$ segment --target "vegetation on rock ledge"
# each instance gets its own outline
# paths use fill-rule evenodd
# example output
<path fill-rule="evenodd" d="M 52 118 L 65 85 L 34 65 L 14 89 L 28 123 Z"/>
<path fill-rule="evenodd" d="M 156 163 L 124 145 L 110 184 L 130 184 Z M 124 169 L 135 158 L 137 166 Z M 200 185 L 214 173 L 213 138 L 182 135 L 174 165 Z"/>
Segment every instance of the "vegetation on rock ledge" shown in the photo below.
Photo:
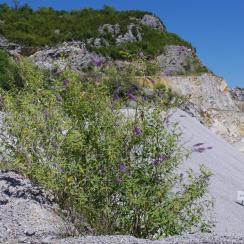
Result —
<path fill-rule="evenodd" d="M 98 48 L 90 46 L 90 48 L 106 56 L 110 56 L 114 58 L 121 58 L 120 52 L 125 51 L 132 55 L 141 51 L 150 57 L 158 55 L 163 51 L 165 45 L 181 45 L 191 47 L 191 44 L 183 40 L 175 34 L 164 31 L 154 29 L 141 25 L 139 20 L 146 14 L 151 13 L 140 11 L 117 11 L 110 7 L 105 7 L 101 10 L 86 9 L 80 10 L 75 10 L 70 12 L 62 11 L 57 11 L 51 8 L 41 8 L 35 11 L 27 5 L 22 6 L 16 9 L 13 9 L 4 3 L 0 7 L 0 34 L 7 38 L 8 40 L 32 47 L 39 47 L 47 45 L 51 46 L 58 43 L 75 40 L 87 42 L 91 38 L 105 38 L 106 44 Z M 101 33 L 98 28 L 104 24 L 119 25 L 119 31 L 117 35 L 124 35 L 128 30 L 128 25 L 133 24 L 139 28 L 143 39 L 117 45 L 115 38 L 111 33 Z"/>

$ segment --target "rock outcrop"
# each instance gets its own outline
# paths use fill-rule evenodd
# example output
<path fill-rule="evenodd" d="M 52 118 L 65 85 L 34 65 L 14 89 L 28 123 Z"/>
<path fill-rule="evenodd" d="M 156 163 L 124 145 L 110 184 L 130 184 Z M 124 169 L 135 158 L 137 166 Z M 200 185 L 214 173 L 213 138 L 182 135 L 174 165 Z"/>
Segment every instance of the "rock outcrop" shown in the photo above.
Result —
<path fill-rule="evenodd" d="M 159 65 L 162 69 L 164 74 L 168 76 L 170 75 L 183 74 L 198 72 L 196 71 L 200 68 L 204 68 L 197 56 L 195 50 L 188 48 L 184 46 L 169 45 L 164 48 L 164 52 L 156 58 Z"/>
<path fill-rule="evenodd" d="M 244 152 L 244 114 L 240 107 L 233 98 L 232 94 L 229 90 L 225 80 L 210 73 L 208 73 L 198 76 L 168 76 L 163 78 L 162 82 L 168 86 L 176 93 L 187 98 L 189 104 L 185 106 L 185 110 L 191 113 L 195 117 L 196 117 L 212 130 L 212 131 L 221 136 L 226 140 L 237 147 L 240 151 Z"/>
<path fill-rule="evenodd" d="M 105 60 L 103 57 L 99 57 L 97 54 L 89 52 L 86 47 L 86 45 L 82 42 L 76 41 L 71 42 L 65 42 L 56 46 L 52 48 L 46 48 L 35 53 L 29 57 L 32 62 L 41 69 L 55 70 L 60 71 L 64 70 L 67 68 L 79 72 L 90 64 L 97 61 L 102 62 Z"/>
<path fill-rule="evenodd" d="M 178 94 L 183 96 L 188 97 L 189 101 L 195 104 L 203 110 L 212 110 L 210 109 L 219 110 L 224 110 L 239 111 L 239 110 L 232 98 L 230 92 L 229 94 L 227 83 L 221 78 L 209 73 L 206 73 L 199 76 L 169 76 L 165 78 L 165 81 L 170 88 Z"/>
<path fill-rule="evenodd" d="M 154 16 L 147 14 L 145 14 L 141 20 L 141 24 L 144 25 L 145 25 L 153 29 L 161 30 L 162 31 L 166 31 L 166 27 L 164 25 L 160 20 L 160 19 Z"/>
<path fill-rule="evenodd" d="M 127 28 L 127 32 L 116 37 L 116 44 L 119 45 L 131 42 L 140 41 L 142 40 L 142 33 L 139 31 L 141 30 L 140 26 L 138 26 L 132 23 L 133 24 L 128 25 Z"/>
<path fill-rule="evenodd" d="M 15 57 L 19 55 L 21 53 L 21 49 L 22 49 L 21 45 L 14 43 L 8 41 L 5 37 L 1 36 L 0 37 L 0 49 L 3 49 L 7 51 L 11 56 L 15 56 Z"/>
<path fill-rule="evenodd" d="M 0 218 L 1 222 L 0 231 L 0 243 L 43 243 L 49 243 L 44 240 L 59 238 L 59 237 L 67 234 L 75 229 L 70 224 L 66 222 L 57 214 L 58 206 L 54 203 L 52 195 L 44 191 L 29 180 L 12 171 L 6 172 L 0 171 Z"/>

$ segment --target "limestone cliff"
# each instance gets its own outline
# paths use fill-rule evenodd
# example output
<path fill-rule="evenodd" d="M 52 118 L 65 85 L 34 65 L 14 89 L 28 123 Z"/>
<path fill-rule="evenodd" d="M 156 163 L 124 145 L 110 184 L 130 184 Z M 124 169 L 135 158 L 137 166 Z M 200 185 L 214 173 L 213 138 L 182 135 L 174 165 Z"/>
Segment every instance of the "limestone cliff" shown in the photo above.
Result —
<path fill-rule="evenodd" d="M 210 73 L 207 73 L 199 76 L 173 76 L 161 77 L 161 81 L 172 89 L 176 93 L 187 98 L 188 99 L 188 103 L 185 108 L 186 111 L 191 111 L 192 114 L 199 119 L 213 131 L 221 136 L 226 140 L 237 147 L 240 151 L 244 152 L 244 113 L 240 104 L 243 102 L 233 98 L 233 91 L 229 91 L 227 84 L 225 80 Z M 242 98 L 239 94 L 239 99 Z"/>

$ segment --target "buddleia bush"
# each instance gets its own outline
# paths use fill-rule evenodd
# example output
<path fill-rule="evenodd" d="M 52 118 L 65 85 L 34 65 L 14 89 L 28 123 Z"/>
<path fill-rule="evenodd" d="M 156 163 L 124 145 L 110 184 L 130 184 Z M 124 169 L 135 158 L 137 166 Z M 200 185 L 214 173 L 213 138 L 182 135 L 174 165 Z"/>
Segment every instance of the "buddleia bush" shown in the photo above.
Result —
<path fill-rule="evenodd" d="M 72 219 L 82 233 L 88 225 L 95 234 L 131 234 L 135 236 L 155 239 L 197 229 L 208 230 L 209 223 L 203 219 L 203 214 L 207 209 L 210 202 L 204 198 L 207 191 L 210 173 L 202 167 L 200 173 L 196 175 L 189 171 L 187 180 L 183 180 L 181 176 L 177 171 L 182 161 L 188 154 L 179 143 L 181 136 L 176 125 L 170 125 L 167 118 L 167 111 L 161 96 L 157 105 L 146 105 L 140 97 L 130 93 L 127 98 L 137 102 L 137 109 L 121 109 L 121 99 L 111 99 L 109 90 L 102 79 L 99 83 L 89 82 L 70 72 L 66 71 L 59 77 L 49 83 L 41 72 L 35 70 L 26 61 L 20 65 L 20 72 L 25 81 L 23 89 L 11 89 L 4 96 L 5 128 L 8 133 L 8 139 L 4 143 L 8 145 L 8 149 L 2 157 L 2 167 L 15 169 L 53 192 L 60 206 Z"/>

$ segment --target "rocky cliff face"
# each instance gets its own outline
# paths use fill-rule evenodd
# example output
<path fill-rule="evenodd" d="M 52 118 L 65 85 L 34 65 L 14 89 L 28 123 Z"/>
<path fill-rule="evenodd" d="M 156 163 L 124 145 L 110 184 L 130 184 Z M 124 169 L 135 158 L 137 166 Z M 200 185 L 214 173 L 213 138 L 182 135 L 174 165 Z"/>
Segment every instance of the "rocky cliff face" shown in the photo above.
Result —
<path fill-rule="evenodd" d="M 178 74 L 186 74 L 193 73 L 198 71 L 198 69 L 205 69 L 201 62 L 198 58 L 194 49 L 188 48 L 184 46 L 173 45 L 169 45 L 164 48 L 164 52 L 156 58 L 158 64 L 162 69 L 163 73 L 168 76 Z"/>
<path fill-rule="evenodd" d="M 196 117 L 200 120 L 214 132 L 219 135 L 232 144 L 237 147 L 240 151 L 244 152 L 244 113 L 241 107 L 238 103 L 237 99 L 233 99 L 233 91 L 229 91 L 227 84 L 225 80 L 210 73 L 208 73 L 198 76 L 168 76 L 162 78 L 163 82 L 178 94 L 187 98 L 188 102 L 184 110 Z M 243 98 L 238 92 L 238 99 Z"/>

